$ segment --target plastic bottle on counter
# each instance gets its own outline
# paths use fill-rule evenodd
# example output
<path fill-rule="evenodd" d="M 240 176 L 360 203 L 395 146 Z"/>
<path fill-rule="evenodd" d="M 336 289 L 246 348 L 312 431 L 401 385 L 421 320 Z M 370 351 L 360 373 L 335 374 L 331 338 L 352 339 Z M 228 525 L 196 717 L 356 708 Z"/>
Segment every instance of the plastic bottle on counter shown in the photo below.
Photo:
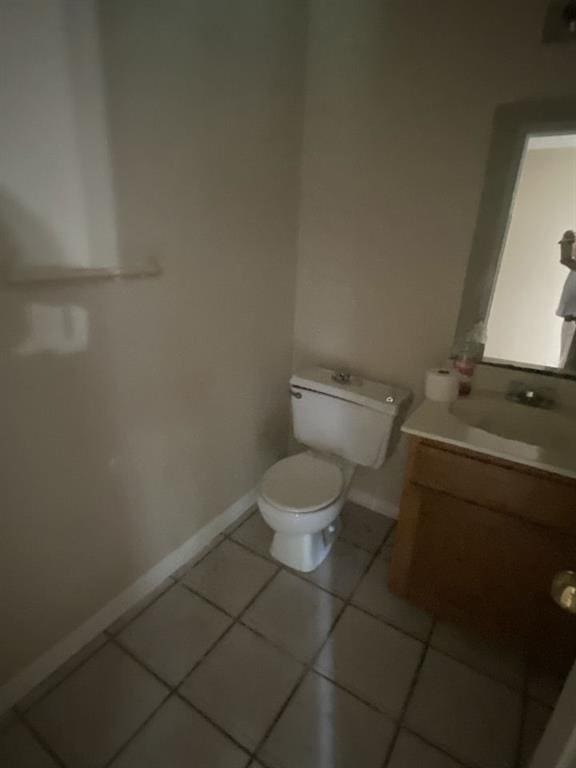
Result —
<path fill-rule="evenodd" d="M 468 333 L 460 347 L 456 352 L 453 363 L 459 377 L 459 396 L 466 396 L 470 394 L 472 390 L 472 382 L 476 366 L 481 359 L 485 340 L 484 331 L 484 322 L 478 322 Z"/>

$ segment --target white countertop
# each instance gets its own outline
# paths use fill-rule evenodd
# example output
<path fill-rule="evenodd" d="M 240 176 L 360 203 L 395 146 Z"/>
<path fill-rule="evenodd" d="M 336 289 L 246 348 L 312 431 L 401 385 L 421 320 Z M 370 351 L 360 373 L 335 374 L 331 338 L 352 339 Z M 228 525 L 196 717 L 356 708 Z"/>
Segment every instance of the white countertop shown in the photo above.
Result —
<path fill-rule="evenodd" d="M 445 443 L 571 478 L 576 479 L 576 451 L 573 443 L 560 441 L 557 446 L 541 446 L 506 438 L 467 423 L 452 413 L 449 405 L 425 400 L 407 419 L 402 429 L 404 433 Z M 532 409 L 527 406 L 515 406 L 511 407 L 527 409 L 527 419 Z M 481 396 L 497 397 L 494 393 L 477 393 Z M 576 422 L 567 419 L 567 425 L 574 424 L 576 441 Z M 473 406 L 474 394 L 469 397 Z M 546 412 L 540 411 L 540 416 L 545 417 Z M 559 415 L 555 412 L 555 419 Z"/>

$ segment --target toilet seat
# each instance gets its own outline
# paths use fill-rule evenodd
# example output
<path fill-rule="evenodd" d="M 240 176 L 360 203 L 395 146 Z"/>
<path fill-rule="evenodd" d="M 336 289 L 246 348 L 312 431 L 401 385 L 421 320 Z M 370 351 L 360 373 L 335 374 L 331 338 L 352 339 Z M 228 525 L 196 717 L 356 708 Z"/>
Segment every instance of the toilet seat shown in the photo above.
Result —
<path fill-rule="evenodd" d="M 278 461 L 265 473 L 261 486 L 261 496 L 279 510 L 300 514 L 313 512 L 323 508 L 335 501 L 343 490 L 344 478 L 341 469 L 335 464 L 308 453 L 303 453 Z"/>

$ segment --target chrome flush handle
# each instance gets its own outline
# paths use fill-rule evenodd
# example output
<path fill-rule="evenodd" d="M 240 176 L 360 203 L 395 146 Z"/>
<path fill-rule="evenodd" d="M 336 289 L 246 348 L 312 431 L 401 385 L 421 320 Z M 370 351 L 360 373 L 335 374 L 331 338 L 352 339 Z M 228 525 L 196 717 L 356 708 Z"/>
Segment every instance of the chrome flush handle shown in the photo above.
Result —
<path fill-rule="evenodd" d="M 332 379 L 336 382 L 342 384 L 350 384 L 351 380 L 351 374 L 349 370 L 344 369 L 340 369 L 332 373 Z"/>

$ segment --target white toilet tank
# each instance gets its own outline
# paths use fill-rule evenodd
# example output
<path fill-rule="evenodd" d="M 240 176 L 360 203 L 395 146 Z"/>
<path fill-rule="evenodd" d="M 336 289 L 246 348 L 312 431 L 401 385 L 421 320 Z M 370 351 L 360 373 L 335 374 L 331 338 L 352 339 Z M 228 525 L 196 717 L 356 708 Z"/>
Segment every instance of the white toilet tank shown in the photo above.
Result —
<path fill-rule="evenodd" d="M 292 376 L 290 382 L 294 436 L 301 443 L 313 449 L 337 455 L 354 464 L 375 468 L 379 468 L 396 445 L 400 432 L 400 427 L 411 400 L 411 391 L 354 376 L 346 377 L 331 370 L 315 367 L 303 371 Z"/>

